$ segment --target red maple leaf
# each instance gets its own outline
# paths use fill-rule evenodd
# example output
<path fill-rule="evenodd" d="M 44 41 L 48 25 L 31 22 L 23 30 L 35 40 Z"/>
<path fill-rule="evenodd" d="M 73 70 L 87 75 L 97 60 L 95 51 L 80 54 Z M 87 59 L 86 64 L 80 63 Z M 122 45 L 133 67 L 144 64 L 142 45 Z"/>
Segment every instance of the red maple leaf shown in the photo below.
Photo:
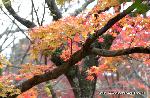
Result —
<path fill-rule="evenodd" d="M 104 40 L 101 36 L 100 38 L 99 36 L 98 41 L 100 43 L 104 42 Z"/>

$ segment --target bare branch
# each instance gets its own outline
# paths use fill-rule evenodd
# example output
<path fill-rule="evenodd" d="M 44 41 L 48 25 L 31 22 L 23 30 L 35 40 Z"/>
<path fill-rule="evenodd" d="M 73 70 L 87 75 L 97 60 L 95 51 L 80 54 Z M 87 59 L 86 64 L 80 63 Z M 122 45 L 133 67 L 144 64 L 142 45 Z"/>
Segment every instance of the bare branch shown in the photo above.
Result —
<path fill-rule="evenodd" d="M 85 3 L 81 6 L 83 7 L 76 9 L 73 13 L 69 14 L 72 16 L 76 16 L 84 10 L 85 10 L 88 5 L 94 1 L 96 0 L 89 0 L 85 1 Z"/>
<path fill-rule="evenodd" d="M 6 34 L 6 36 L 3 42 L 1 40 L 0 51 L 1 52 L 6 48 L 2 49 L 3 46 L 6 42 L 6 40 L 7 42 L 9 38 L 12 37 L 13 34 L 9 35 L 11 36 L 8 35 L 12 32 L 7 31 L 9 30 L 9 27 L 7 27 L 5 31 L 0 35 L 0 38 L 4 37 L 2 36 Z M 14 24 L 12 24 L 12 26 L 10 28 L 11 30 Z M 8 46 L 7 44 L 6 49 Z"/>
<path fill-rule="evenodd" d="M 36 15 L 37 19 L 38 25 L 40 25 L 39 17 L 37 12 L 35 8 L 34 2 L 35 1 L 31 0 L 32 6 Z"/>
<path fill-rule="evenodd" d="M 21 29 L 17 28 L 14 30 L 9 30 L 2 32 L 5 34 L 8 32 L 12 33 L 19 32 L 21 31 L 19 30 Z M 28 31 L 26 29 L 22 29 L 24 31 Z M 1 34 L 0 36 L 1 38 Z"/>
<path fill-rule="evenodd" d="M 6 34 L 7 36 L 10 32 L 11 33 L 9 29 L 9 27 L 7 27 L 4 32 L 0 34 L 0 39 Z M 12 24 L 11 28 L 11 30 L 13 26 Z"/>
<path fill-rule="evenodd" d="M 1 53 L 3 51 L 7 48 L 14 42 L 16 38 L 14 37 L 12 41 L 5 47 L 1 50 L 0 51 Z"/>
<path fill-rule="evenodd" d="M 29 45 L 22 58 L 20 64 L 23 64 L 25 57 L 27 56 L 30 49 L 30 46 L 32 45 Z"/>
<path fill-rule="evenodd" d="M 4 13 L 4 14 L 8 16 L 8 17 L 18 28 L 26 37 L 29 41 L 30 40 L 30 42 L 32 42 L 26 33 L 22 30 L 19 26 L 7 13 L 1 8 L 0 8 Z"/>
<path fill-rule="evenodd" d="M 130 48 L 118 50 L 109 50 L 94 48 L 92 49 L 92 53 L 95 54 L 106 57 L 111 57 L 124 55 L 136 53 L 141 53 L 150 54 L 150 48 L 138 47 L 132 47 L 134 48 Z"/>
<path fill-rule="evenodd" d="M 53 16 L 53 20 L 57 21 L 58 19 L 62 18 L 62 14 L 59 10 L 56 4 L 55 0 L 45 0 L 46 4 L 47 2 L 48 7 L 51 12 Z"/>
<path fill-rule="evenodd" d="M 45 12 L 46 8 L 46 4 L 45 1 L 43 6 L 44 10 L 42 18 L 40 26 L 41 25 L 42 27 L 44 20 Z"/>
<path fill-rule="evenodd" d="M 11 5 L 11 1 L 9 0 L 2 0 L 3 3 L 5 7 L 8 11 L 15 19 L 28 28 L 32 28 L 36 26 L 33 22 L 30 21 L 20 17 L 14 10 Z"/>

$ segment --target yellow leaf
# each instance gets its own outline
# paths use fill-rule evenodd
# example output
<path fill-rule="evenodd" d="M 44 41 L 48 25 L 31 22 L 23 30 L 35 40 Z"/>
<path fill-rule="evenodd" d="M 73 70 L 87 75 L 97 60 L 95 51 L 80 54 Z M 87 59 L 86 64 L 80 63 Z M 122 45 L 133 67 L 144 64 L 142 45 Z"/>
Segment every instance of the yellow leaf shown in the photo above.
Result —
<path fill-rule="evenodd" d="M 4 68 L 3 67 L 2 63 L 1 65 L 0 63 L 0 69 Z"/>

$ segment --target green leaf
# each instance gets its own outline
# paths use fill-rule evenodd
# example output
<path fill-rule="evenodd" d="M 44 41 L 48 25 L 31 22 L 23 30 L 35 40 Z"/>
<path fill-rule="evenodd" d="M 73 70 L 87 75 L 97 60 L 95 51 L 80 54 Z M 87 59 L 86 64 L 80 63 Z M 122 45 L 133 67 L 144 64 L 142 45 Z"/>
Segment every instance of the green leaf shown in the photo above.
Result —
<path fill-rule="evenodd" d="M 0 68 L 0 77 L 2 74 L 2 68 Z"/>
<path fill-rule="evenodd" d="M 136 6 L 137 10 L 135 11 L 140 14 L 144 14 L 145 13 L 149 10 L 150 10 L 150 7 L 146 4 L 141 3 L 141 4 Z"/>

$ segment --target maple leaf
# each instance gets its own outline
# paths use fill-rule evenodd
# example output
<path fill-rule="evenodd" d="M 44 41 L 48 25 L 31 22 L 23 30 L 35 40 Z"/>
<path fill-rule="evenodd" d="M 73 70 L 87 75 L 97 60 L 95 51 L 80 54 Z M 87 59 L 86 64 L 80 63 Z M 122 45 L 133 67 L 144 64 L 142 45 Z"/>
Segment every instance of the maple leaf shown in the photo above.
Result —
<path fill-rule="evenodd" d="M 23 79 L 21 76 L 17 76 L 16 75 L 15 80 L 19 81 Z"/>
<path fill-rule="evenodd" d="M 87 76 L 86 79 L 91 81 L 94 80 L 94 77 L 90 75 L 91 76 Z"/>
<path fill-rule="evenodd" d="M 98 41 L 100 43 L 104 42 L 104 40 L 101 36 L 100 38 L 99 36 Z"/>
<path fill-rule="evenodd" d="M 150 66 L 150 59 L 146 60 L 144 62 L 145 65 Z"/>
<path fill-rule="evenodd" d="M 77 33 L 76 33 L 73 39 L 75 42 L 80 42 L 81 40 L 80 35 Z"/>
<path fill-rule="evenodd" d="M 103 71 L 102 72 L 109 68 L 108 65 L 104 64 L 100 65 L 99 66 L 99 70 Z"/>
<path fill-rule="evenodd" d="M 114 37 L 117 37 L 117 33 L 113 32 L 110 34 Z"/>
<path fill-rule="evenodd" d="M 67 61 L 70 57 L 71 56 L 70 51 L 68 48 L 67 50 L 63 50 L 62 54 L 59 56 L 65 61 Z"/>
<path fill-rule="evenodd" d="M 2 63 L 1 65 L 0 63 L 0 69 L 4 68 L 3 67 Z"/>

